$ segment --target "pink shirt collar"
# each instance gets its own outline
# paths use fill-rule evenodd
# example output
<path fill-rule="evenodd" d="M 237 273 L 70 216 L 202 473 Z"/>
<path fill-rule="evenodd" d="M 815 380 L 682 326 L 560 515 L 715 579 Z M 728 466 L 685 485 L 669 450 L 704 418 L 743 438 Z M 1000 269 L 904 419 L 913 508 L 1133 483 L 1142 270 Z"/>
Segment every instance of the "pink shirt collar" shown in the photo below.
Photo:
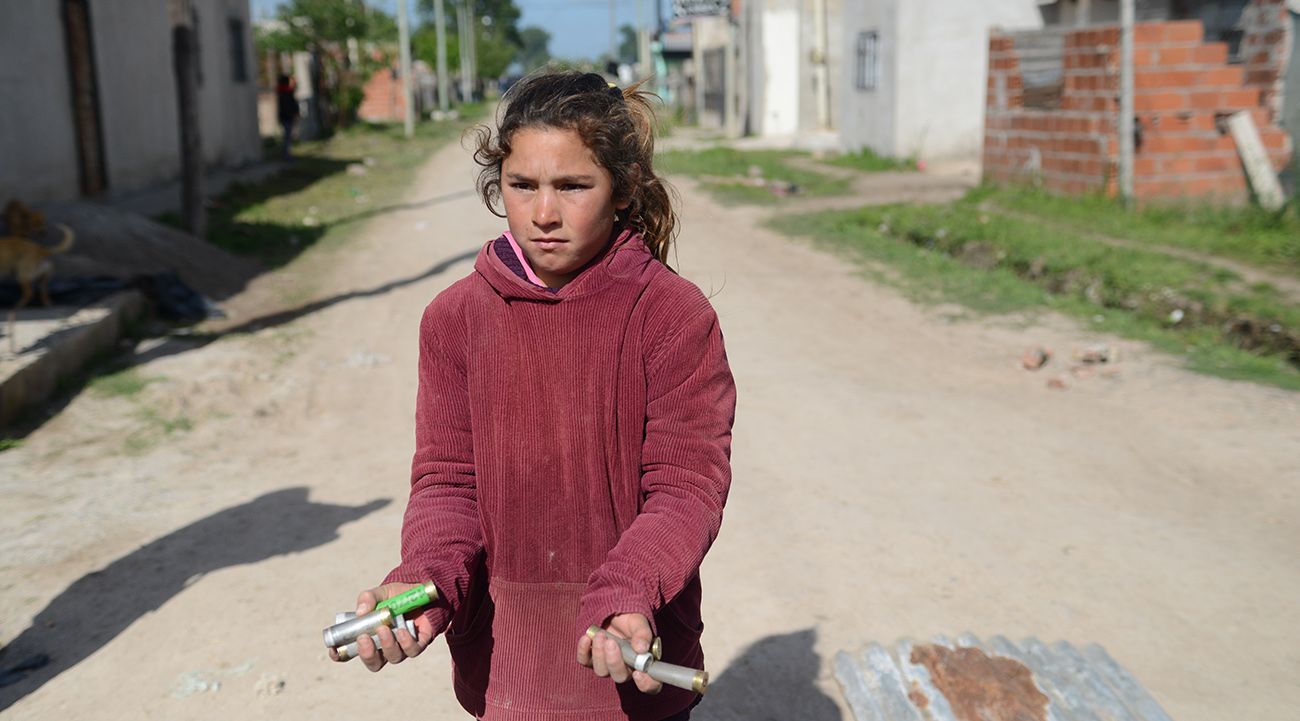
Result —
<path fill-rule="evenodd" d="M 505 231 L 504 235 L 516 257 L 520 262 L 529 281 L 538 286 L 545 288 L 547 286 L 535 273 L 531 267 L 520 246 L 509 231 Z"/>

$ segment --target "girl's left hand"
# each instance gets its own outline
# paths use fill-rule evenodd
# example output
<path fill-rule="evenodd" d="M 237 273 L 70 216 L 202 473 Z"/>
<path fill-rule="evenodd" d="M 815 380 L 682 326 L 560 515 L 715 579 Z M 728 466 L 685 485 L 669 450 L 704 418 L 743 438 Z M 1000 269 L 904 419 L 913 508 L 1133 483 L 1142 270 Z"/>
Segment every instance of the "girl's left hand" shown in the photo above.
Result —
<path fill-rule="evenodd" d="M 611 677 L 616 683 L 623 683 L 630 677 L 641 692 L 649 694 L 658 694 L 662 689 L 662 684 L 643 672 L 631 669 L 624 663 L 619 645 L 609 635 L 629 639 L 637 653 L 649 652 L 653 635 L 646 616 L 636 613 L 614 615 L 605 626 L 604 630 L 591 639 L 584 634 L 579 640 L 577 657 L 580 664 L 593 669 L 597 677 Z"/>

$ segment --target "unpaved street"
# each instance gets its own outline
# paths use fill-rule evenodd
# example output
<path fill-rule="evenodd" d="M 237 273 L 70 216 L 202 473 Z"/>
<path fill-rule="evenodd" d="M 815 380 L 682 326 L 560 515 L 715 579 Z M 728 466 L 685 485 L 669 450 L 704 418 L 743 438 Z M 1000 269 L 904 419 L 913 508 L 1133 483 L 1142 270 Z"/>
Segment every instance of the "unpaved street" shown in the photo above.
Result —
<path fill-rule="evenodd" d="M 739 389 L 733 489 L 721 536 L 705 565 L 705 649 L 715 681 L 696 718 L 808 721 L 850 719 L 827 665 L 836 651 L 878 641 L 972 633 L 1102 644 L 1149 688 L 1177 721 L 1290 720 L 1300 702 L 1300 395 L 1192 375 L 1136 344 L 1094 337 L 1065 320 L 957 321 L 863 280 L 846 261 L 756 227 L 763 209 L 718 207 L 682 180 L 684 226 L 677 267 L 714 297 Z M 255 319 L 307 278 L 319 299 L 301 310 L 260 318 L 259 329 L 202 344 L 173 341 L 143 350 L 137 374 L 150 382 L 135 394 L 82 393 L 17 449 L 0 454 L 0 640 L 11 643 L 0 669 L 43 650 L 53 661 L 17 684 L 0 688 L 0 715 L 15 719 L 354 719 L 397 715 L 459 720 L 444 646 L 378 675 L 326 661 L 319 630 L 395 563 L 412 440 L 417 322 L 428 299 L 470 269 L 474 252 L 504 226 L 473 197 L 469 155 L 453 143 L 432 161 L 406 200 L 438 202 L 376 218 L 349 247 L 313 251 L 287 270 L 263 277 L 230 304 L 232 328 Z M 1114 341 L 1122 351 L 1118 377 L 1081 379 L 1062 392 L 1017 365 L 1021 351 L 1041 343 L 1062 355 L 1096 340 Z"/>

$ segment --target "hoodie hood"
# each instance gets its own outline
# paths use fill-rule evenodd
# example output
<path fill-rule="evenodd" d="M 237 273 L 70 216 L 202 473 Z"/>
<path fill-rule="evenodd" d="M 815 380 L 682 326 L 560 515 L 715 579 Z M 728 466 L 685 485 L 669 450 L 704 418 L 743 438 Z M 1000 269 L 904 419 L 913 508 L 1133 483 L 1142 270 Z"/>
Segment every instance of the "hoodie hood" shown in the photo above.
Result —
<path fill-rule="evenodd" d="M 622 231 L 596 259 L 575 278 L 558 290 L 537 286 L 506 265 L 493 246 L 506 239 L 503 235 L 485 244 L 475 261 L 475 270 L 503 299 L 559 303 L 567 299 L 596 293 L 613 281 L 634 281 L 649 271 L 654 260 L 640 235 L 629 229 Z"/>

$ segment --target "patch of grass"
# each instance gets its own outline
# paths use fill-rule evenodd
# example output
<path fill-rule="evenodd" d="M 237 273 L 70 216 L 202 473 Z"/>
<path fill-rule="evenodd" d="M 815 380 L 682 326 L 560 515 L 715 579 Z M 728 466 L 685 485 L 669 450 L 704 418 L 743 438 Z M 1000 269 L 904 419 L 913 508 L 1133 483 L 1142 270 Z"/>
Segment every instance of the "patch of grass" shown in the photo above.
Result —
<path fill-rule="evenodd" d="M 900 159 L 880 156 L 867 147 L 855 153 L 839 154 L 821 160 L 820 162 L 840 167 L 844 167 L 866 172 L 874 172 L 908 170 L 916 170 L 917 165 L 915 159 L 908 158 Z"/>
<path fill-rule="evenodd" d="M 167 417 L 152 408 L 140 407 L 136 415 L 144 424 L 127 435 L 123 442 L 123 451 L 129 455 L 140 455 L 157 446 L 162 440 L 176 433 L 190 431 L 193 427 L 193 421 L 186 416 Z"/>
<path fill-rule="evenodd" d="M 889 273 L 875 272 L 881 280 L 900 286 L 912 299 L 927 303 L 956 302 L 982 313 L 1006 313 L 1047 308 L 1085 319 L 1095 329 L 1141 340 L 1185 358 L 1190 368 L 1227 378 L 1249 380 L 1300 391 L 1300 309 L 1286 303 L 1271 289 L 1245 288 L 1232 273 L 1200 263 L 1175 259 L 1154 251 L 1115 248 L 1070 231 L 1046 232 L 1040 224 L 984 213 L 970 203 L 947 206 L 896 206 L 783 217 L 772 224 L 785 233 L 813 236 L 891 269 Z"/>
<path fill-rule="evenodd" d="M 831 177 L 789 165 L 786 161 L 793 157 L 808 155 L 794 150 L 738 150 L 726 147 L 714 147 L 697 151 L 674 150 L 661 153 L 656 157 L 657 171 L 706 179 L 706 185 L 720 201 L 730 203 L 773 203 L 782 200 L 765 188 L 746 185 L 741 183 L 719 182 L 712 178 L 734 178 L 738 181 L 750 178 L 751 168 L 757 168 L 764 179 L 798 185 L 798 196 L 826 196 L 846 193 L 849 188 L 849 179 Z"/>
<path fill-rule="evenodd" d="M 1140 243 L 1183 248 L 1235 259 L 1270 269 L 1300 275 L 1300 210 L 1294 202 L 1278 214 L 1255 207 L 1216 207 L 1208 205 L 1153 205 L 1129 213 L 1114 199 L 1098 195 L 1075 198 L 1060 197 L 1032 188 L 983 188 L 972 195 L 972 199 L 987 201 L 993 205 Z"/>
<path fill-rule="evenodd" d="M 23 443 L 22 439 L 6 438 L 0 438 L 0 452 L 4 452 L 10 450 L 18 449 Z"/>
<path fill-rule="evenodd" d="M 323 242 L 336 242 L 348 236 L 352 224 L 395 209 L 420 165 L 435 151 L 485 115 L 486 109 L 481 103 L 460 107 L 460 121 L 418 123 L 414 138 L 405 139 L 402 124 L 357 124 L 325 140 L 299 142 L 292 148 L 296 159 L 277 174 L 257 183 L 232 185 L 214 201 L 209 212 L 209 241 L 230 252 L 255 258 L 269 267 L 280 267 L 308 248 Z M 164 214 L 159 221 L 180 227 L 179 217 Z"/>
<path fill-rule="evenodd" d="M 92 392 L 102 397 L 115 397 L 130 398 L 141 392 L 150 384 L 164 380 L 160 377 L 145 377 L 140 375 L 136 369 L 131 368 L 125 370 L 99 376 L 90 380 L 87 385 Z"/>

